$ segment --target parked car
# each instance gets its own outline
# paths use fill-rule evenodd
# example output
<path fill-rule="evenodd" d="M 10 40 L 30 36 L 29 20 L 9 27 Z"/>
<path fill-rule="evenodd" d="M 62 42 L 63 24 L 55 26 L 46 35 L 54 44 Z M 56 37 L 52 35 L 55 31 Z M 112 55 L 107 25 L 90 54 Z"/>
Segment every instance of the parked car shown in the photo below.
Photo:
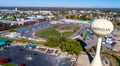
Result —
<path fill-rule="evenodd" d="M 25 64 L 18 64 L 18 66 L 25 66 Z"/>
<path fill-rule="evenodd" d="M 119 41 L 120 43 L 120 40 L 118 40 Z"/>
<path fill-rule="evenodd" d="M 114 38 L 112 38 L 112 41 L 116 41 L 116 39 Z"/>
<path fill-rule="evenodd" d="M 118 43 L 114 42 L 113 42 L 112 41 L 111 46 L 114 46 Z"/>
<path fill-rule="evenodd" d="M 9 62 L 11 60 L 8 58 L 0 58 L 0 64 L 4 64 Z"/>

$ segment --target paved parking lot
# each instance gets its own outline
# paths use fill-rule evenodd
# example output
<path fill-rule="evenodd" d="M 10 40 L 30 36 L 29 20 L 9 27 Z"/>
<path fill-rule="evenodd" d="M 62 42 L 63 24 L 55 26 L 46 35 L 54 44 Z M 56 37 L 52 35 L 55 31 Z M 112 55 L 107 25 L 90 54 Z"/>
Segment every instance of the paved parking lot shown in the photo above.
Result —
<path fill-rule="evenodd" d="M 81 27 L 81 29 L 79 31 L 76 35 L 80 35 L 80 39 L 86 44 L 86 47 L 91 48 L 91 47 L 96 45 L 98 40 L 97 41 L 97 37 L 94 35 L 88 38 L 85 38 L 84 40 L 83 35 L 87 29 L 88 28 L 90 27 L 83 26 L 85 27 Z"/>
<path fill-rule="evenodd" d="M 44 53 L 42 53 L 28 49 L 26 49 L 22 46 L 13 46 L 7 49 L 4 49 L 0 51 L 0 58 L 4 57 L 9 58 L 11 59 L 11 63 L 18 64 L 23 63 L 27 65 L 25 66 L 71 66 L 70 59 L 66 58 L 61 58 L 53 55 L 49 55 Z"/>
<path fill-rule="evenodd" d="M 22 36 L 29 38 L 36 38 L 31 34 L 34 34 L 32 33 L 38 30 L 41 30 L 49 26 L 50 26 L 52 25 L 48 22 L 40 22 L 42 23 L 37 23 L 23 27 L 17 29 L 14 31 L 22 34 Z"/>

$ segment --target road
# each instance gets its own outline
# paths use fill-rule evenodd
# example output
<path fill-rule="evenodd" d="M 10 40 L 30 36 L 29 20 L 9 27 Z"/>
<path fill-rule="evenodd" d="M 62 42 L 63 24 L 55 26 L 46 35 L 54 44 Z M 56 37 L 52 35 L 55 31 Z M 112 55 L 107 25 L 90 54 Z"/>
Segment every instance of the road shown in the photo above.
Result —
<path fill-rule="evenodd" d="M 85 26 L 81 27 L 81 29 L 73 36 L 72 37 L 72 38 L 76 37 L 77 39 L 77 36 L 81 36 L 78 38 L 83 41 L 86 45 L 86 47 L 92 48 L 91 47 L 96 45 L 97 43 L 97 37 L 94 35 L 91 37 L 85 39 L 83 38 L 83 34 L 84 34 L 88 27 L 89 26 Z"/>
<path fill-rule="evenodd" d="M 23 36 L 29 38 L 35 38 L 35 39 L 37 38 L 33 36 L 33 33 L 39 30 L 41 30 L 50 26 L 52 25 L 48 22 L 42 22 L 40 23 L 36 23 L 31 25 L 25 26 L 27 27 L 22 27 L 15 30 L 15 32 L 21 33 L 22 35 Z"/>

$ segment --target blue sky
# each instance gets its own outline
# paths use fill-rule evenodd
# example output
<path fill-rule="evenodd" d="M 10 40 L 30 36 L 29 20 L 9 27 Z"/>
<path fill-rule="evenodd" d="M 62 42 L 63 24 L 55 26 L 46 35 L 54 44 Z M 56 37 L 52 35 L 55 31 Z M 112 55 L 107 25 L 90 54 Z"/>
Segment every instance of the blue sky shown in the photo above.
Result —
<path fill-rule="evenodd" d="M 94 7 L 95 8 L 102 7 L 107 8 L 105 7 L 110 8 L 112 8 L 110 7 L 115 8 L 120 8 L 120 3 L 119 5 L 120 1 L 120 0 L 0 0 L 0 6 L 19 6 L 32 7 L 30 6 L 37 7 Z"/>

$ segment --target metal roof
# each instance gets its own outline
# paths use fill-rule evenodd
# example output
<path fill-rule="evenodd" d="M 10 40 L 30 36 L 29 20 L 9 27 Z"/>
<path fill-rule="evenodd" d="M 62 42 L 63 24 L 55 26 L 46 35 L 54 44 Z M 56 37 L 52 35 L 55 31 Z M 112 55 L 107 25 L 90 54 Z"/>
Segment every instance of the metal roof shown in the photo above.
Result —
<path fill-rule="evenodd" d="M 9 39 L 4 38 L 0 38 L 0 46 L 3 45 L 5 45 L 8 40 Z"/>

